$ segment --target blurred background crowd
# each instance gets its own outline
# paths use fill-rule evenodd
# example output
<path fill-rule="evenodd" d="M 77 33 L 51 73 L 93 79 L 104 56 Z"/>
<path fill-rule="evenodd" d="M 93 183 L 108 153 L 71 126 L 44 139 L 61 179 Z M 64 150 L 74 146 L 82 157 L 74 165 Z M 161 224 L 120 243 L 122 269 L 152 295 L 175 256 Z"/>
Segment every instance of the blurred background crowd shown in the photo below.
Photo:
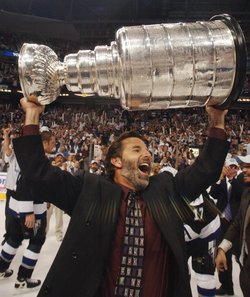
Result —
<path fill-rule="evenodd" d="M 73 105 L 56 106 L 47 106 L 42 118 L 41 131 L 48 130 L 52 131 L 56 138 L 56 146 L 53 152 L 52 157 L 58 153 L 63 154 L 65 163 L 69 158 L 74 162 L 78 162 L 81 169 L 88 169 L 91 160 L 95 159 L 98 163 L 100 167 L 103 163 L 108 146 L 123 132 L 129 130 L 134 130 L 138 131 L 143 135 L 152 154 L 154 163 L 154 170 L 159 170 L 164 166 L 169 165 L 178 170 L 191 164 L 201 149 L 206 138 L 208 125 L 206 111 L 202 108 L 156 111 L 134 111 L 130 112 L 122 110 L 119 106 L 111 107 L 105 105 L 93 108 L 91 106 Z M 249 112 L 246 110 L 230 110 L 227 116 L 226 129 L 231 141 L 231 146 L 230 153 L 233 157 L 236 155 L 245 155 L 250 154 L 250 125 Z M 21 131 L 20 120 L 23 115 L 21 110 L 13 105 L 0 105 L 0 126 L 2 132 L 2 128 L 11 127 L 12 134 L 17 134 Z M 0 158 L 1 170 L 7 170 L 1 153 Z M 1 143 L 4 136 L 0 133 Z"/>

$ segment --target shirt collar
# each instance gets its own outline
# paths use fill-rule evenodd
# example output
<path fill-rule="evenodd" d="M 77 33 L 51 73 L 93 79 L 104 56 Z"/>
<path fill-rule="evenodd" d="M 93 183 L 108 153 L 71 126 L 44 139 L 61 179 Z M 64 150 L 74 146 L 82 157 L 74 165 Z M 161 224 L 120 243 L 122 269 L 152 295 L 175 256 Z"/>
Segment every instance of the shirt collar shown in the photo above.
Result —
<path fill-rule="evenodd" d="M 123 185 L 119 184 L 119 185 L 121 188 L 123 192 L 123 198 L 122 198 L 125 202 L 128 198 L 128 196 L 130 191 L 135 191 Z M 138 193 L 139 198 L 140 200 L 140 193 Z"/>
<path fill-rule="evenodd" d="M 123 192 L 123 198 L 122 198 L 125 202 L 127 200 L 129 192 L 130 190 L 132 190 L 127 187 L 123 185 L 119 184 L 119 185 L 121 188 Z"/>

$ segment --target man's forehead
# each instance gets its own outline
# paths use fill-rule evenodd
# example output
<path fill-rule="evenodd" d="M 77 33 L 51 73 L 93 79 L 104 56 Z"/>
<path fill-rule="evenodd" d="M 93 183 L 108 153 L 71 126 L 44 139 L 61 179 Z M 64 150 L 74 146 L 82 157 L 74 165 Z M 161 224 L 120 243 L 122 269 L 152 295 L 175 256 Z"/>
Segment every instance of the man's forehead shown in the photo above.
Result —
<path fill-rule="evenodd" d="M 126 147 L 131 147 L 131 148 L 135 146 L 146 146 L 144 142 L 140 139 L 136 137 L 130 137 L 128 138 L 127 138 L 122 141 L 124 145 L 128 146 Z"/>

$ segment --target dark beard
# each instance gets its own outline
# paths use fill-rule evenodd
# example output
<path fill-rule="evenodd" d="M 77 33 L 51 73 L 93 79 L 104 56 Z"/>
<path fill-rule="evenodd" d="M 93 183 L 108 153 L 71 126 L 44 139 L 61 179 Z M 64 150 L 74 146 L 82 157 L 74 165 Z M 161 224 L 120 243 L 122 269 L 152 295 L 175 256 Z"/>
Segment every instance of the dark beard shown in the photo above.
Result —
<path fill-rule="evenodd" d="M 126 166 L 127 168 L 125 172 L 128 175 L 124 175 L 123 173 L 123 177 L 127 179 L 133 185 L 137 191 L 141 191 L 145 189 L 147 187 L 148 183 L 148 180 L 147 182 L 147 186 L 146 183 L 145 185 L 146 181 L 145 179 L 140 179 L 140 178 L 137 174 L 137 172 L 138 168 L 133 166 L 133 165 L 131 162 L 122 160 L 124 161 L 123 162 Z"/>

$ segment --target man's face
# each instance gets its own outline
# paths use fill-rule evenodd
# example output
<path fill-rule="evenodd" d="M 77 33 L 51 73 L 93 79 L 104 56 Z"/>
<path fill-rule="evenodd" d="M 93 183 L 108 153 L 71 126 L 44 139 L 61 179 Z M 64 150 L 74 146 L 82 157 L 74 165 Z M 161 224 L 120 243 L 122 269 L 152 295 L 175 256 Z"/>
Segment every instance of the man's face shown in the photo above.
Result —
<path fill-rule="evenodd" d="M 56 144 L 56 138 L 53 136 L 52 136 L 49 141 L 43 141 L 44 151 L 49 154 L 50 153 L 52 152 Z"/>
<path fill-rule="evenodd" d="M 243 162 L 241 166 L 242 170 L 244 179 L 244 182 L 248 184 L 249 182 L 250 184 L 250 164 L 244 163 Z"/>
<path fill-rule="evenodd" d="M 144 142 L 140 139 L 135 137 L 131 137 L 126 139 L 122 141 L 122 147 L 121 168 L 119 171 L 122 181 L 124 181 L 125 185 L 134 189 L 138 191 L 144 189 L 148 186 L 149 182 L 149 177 L 151 169 L 151 163 L 152 161 L 151 156 Z"/>
<path fill-rule="evenodd" d="M 98 170 L 99 166 L 98 164 L 94 162 L 94 163 L 91 164 L 90 167 L 94 173 L 95 172 Z"/>
<path fill-rule="evenodd" d="M 55 157 L 55 161 L 56 163 L 60 163 L 60 164 L 64 163 L 64 159 L 62 155 L 59 155 Z"/>
<path fill-rule="evenodd" d="M 233 165 L 229 165 L 229 168 L 231 172 L 231 174 L 236 176 L 239 168 L 237 167 L 239 166 Z"/>

